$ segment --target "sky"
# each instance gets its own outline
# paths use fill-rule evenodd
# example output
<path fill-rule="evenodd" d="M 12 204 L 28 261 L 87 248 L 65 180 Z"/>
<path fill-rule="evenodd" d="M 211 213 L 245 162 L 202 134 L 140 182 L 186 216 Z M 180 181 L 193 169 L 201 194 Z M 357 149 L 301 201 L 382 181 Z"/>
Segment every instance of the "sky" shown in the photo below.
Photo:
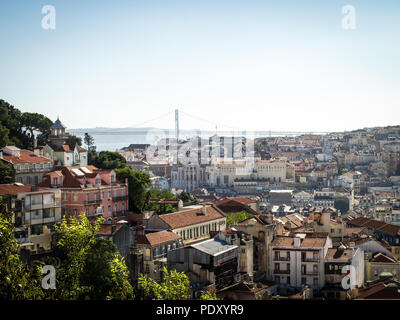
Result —
<path fill-rule="evenodd" d="M 223 130 L 229 129 L 287 131 L 341 131 L 369 127 L 399 124 L 400 108 L 400 1 L 379 0 L 322 0 L 318 1 L 298 0 L 261 1 L 257 0 L 143 0 L 139 1 L 47 0 L 1 0 L 0 5 L 0 97 L 25 112 L 39 112 L 54 120 L 58 117 L 69 128 L 118 127 L 149 127 L 174 128 L 174 109 L 180 109 L 179 121 L 181 129 Z M 51 4 L 56 10 L 56 29 L 48 30 L 42 28 L 42 7 Z M 355 10 L 355 29 L 344 29 L 342 7 L 352 5 Z"/>

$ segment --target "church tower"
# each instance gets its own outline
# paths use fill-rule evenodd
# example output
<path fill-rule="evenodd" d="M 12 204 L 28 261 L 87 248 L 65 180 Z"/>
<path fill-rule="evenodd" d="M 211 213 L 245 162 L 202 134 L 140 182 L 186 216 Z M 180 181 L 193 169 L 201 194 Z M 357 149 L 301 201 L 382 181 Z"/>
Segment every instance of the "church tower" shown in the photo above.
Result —
<path fill-rule="evenodd" d="M 51 133 L 49 137 L 51 143 L 57 147 L 63 146 L 68 138 L 68 134 L 65 133 L 66 128 L 61 122 L 57 116 L 57 119 L 50 128 L 51 129 Z"/>

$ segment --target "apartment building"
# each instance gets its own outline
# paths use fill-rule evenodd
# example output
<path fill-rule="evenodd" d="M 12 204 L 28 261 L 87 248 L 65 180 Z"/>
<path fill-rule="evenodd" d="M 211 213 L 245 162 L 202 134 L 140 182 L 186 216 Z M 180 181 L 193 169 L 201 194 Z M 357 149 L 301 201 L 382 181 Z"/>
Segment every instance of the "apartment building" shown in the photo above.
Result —
<path fill-rule="evenodd" d="M 126 216 L 129 210 L 128 203 L 128 188 L 127 181 L 121 183 L 116 180 L 116 174 L 114 170 L 100 170 L 92 165 L 85 167 L 57 167 L 56 170 L 45 175 L 44 180 L 41 186 L 61 189 L 63 215 L 76 216 L 83 212 L 90 218 L 95 218 L 102 215 L 107 223 L 114 223 L 120 220 Z"/>
<path fill-rule="evenodd" d="M 135 248 L 141 250 L 143 253 L 143 273 L 156 280 L 161 280 L 162 276 L 162 268 L 167 265 L 167 253 L 170 251 L 183 246 L 181 238 L 175 233 L 168 230 L 146 233 L 143 227 L 137 231 L 135 238 Z"/>
<path fill-rule="evenodd" d="M 352 243 L 350 247 L 348 247 L 341 245 L 335 248 L 329 248 L 325 258 L 325 286 L 322 290 L 322 295 L 329 299 L 339 299 L 343 300 L 348 299 L 352 296 L 347 290 L 343 288 L 342 283 L 343 277 L 347 275 L 347 272 L 351 273 L 354 278 L 354 288 L 349 288 L 352 290 L 359 288 L 364 284 L 365 277 L 364 253 L 363 249 L 354 247 L 354 243 Z M 351 266 L 348 271 L 342 269 L 348 266 Z"/>
<path fill-rule="evenodd" d="M 147 228 L 151 229 L 166 230 L 171 230 L 180 236 L 183 240 L 184 245 L 186 245 L 206 239 L 210 238 L 210 231 L 222 231 L 226 229 L 226 218 L 220 209 L 212 205 L 197 205 L 183 208 L 181 211 L 167 214 L 153 214 L 147 222 Z"/>
<path fill-rule="evenodd" d="M 43 175 L 52 170 L 53 168 L 53 161 L 47 158 L 38 155 L 28 150 L 20 149 L 14 146 L 6 146 L 1 150 L 0 155 L 0 160 L 11 165 L 14 169 L 15 173 L 15 182 L 26 184 L 35 185 L 41 183 L 43 179 Z"/>
<path fill-rule="evenodd" d="M 328 234 L 319 233 L 309 234 L 302 233 L 287 237 L 283 236 L 278 236 L 272 241 L 270 253 L 272 280 L 278 283 L 279 287 L 283 290 L 288 289 L 301 289 L 304 284 L 317 291 L 325 286 L 325 277 L 324 260 L 329 248 L 332 248 L 332 242 Z"/>
<path fill-rule="evenodd" d="M 9 210 L 14 212 L 13 220 L 15 227 L 15 237 L 21 248 L 27 249 L 32 253 L 39 253 L 51 250 L 51 246 L 52 236 L 54 232 L 54 224 L 61 221 L 61 190 L 56 189 L 42 188 L 35 186 L 25 185 L 18 183 L 12 184 L 4 184 L 0 185 L 0 195 Z"/>

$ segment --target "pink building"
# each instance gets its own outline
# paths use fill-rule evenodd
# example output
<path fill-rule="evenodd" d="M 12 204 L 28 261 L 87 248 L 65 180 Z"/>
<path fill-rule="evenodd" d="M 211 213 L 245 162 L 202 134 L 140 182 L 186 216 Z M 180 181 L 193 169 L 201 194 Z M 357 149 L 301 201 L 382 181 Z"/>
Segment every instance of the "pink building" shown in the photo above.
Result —
<path fill-rule="evenodd" d="M 114 223 L 126 217 L 128 210 L 128 182 L 121 183 L 116 180 L 116 174 L 114 170 L 101 170 L 93 166 L 87 166 L 85 167 L 58 167 L 53 171 L 46 174 L 43 179 L 41 186 L 46 187 L 61 188 L 61 194 L 62 211 L 63 215 L 77 216 L 80 212 L 85 212 L 86 216 L 93 219 L 99 216 L 103 216 L 105 222 Z"/>

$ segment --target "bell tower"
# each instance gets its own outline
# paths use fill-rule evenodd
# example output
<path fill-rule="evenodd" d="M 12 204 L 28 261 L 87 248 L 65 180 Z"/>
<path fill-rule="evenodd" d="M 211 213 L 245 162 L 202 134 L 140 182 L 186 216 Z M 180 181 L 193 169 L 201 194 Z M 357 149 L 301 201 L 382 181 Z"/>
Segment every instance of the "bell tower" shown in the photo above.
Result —
<path fill-rule="evenodd" d="M 49 138 L 52 143 L 53 144 L 58 147 L 62 146 L 66 141 L 68 137 L 69 136 L 65 133 L 66 128 L 61 122 L 57 116 L 57 119 L 50 128 L 51 132 Z"/>

